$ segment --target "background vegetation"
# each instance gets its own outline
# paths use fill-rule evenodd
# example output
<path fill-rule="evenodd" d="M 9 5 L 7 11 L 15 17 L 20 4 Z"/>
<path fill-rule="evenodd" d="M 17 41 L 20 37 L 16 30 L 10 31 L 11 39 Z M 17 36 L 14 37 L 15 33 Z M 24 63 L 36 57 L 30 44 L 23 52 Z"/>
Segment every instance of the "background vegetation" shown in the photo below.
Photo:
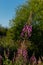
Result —
<path fill-rule="evenodd" d="M 0 27 L 0 46 L 1 46 L 5 48 L 9 48 L 13 50 L 17 50 L 17 49 L 19 46 L 19 40 L 21 40 L 20 34 L 21 34 L 22 29 L 24 25 L 27 21 L 29 17 L 30 13 L 31 10 L 33 15 L 32 16 L 32 26 L 33 30 L 32 31 L 32 36 L 27 40 L 30 41 L 31 45 L 28 49 L 29 50 L 30 48 L 30 50 L 35 52 L 37 56 L 38 55 L 42 55 L 43 57 L 43 0 L 27 0 L 26 3 L 20 6 L 16 9 L 16 14 L 15 19 L 14 17 L 11 21 L 10 19 L 10 28 L 5 28 L 1 26 Z"/>

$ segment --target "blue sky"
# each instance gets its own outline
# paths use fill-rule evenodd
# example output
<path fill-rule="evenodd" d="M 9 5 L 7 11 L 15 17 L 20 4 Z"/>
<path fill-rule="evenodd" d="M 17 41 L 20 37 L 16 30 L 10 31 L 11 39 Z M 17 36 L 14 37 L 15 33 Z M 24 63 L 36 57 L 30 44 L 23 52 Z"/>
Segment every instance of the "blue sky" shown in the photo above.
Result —
<path fill-rule="evenodd" d="M 26 1 L 27 0 L 0 0 L 0 24 L 5 27 L 8 27 L 9 25 L 9 19 L 10 21 L 13 17 L 14 15 L 15 17 L 15 11 L 16 13 L 15 9 Z"/>

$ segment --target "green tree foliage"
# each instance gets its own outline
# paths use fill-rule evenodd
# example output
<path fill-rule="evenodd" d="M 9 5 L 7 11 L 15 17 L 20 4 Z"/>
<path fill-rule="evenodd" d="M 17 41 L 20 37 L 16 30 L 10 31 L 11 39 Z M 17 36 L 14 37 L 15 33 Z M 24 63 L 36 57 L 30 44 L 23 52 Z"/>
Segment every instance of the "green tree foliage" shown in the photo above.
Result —
<path fill-rule="evenodd" d="M 24 25 L 27 21 L 29 17 L 30 13 L 31 10 L 33 14 L 32 18 L 32 22 L 33 28 L 36 27 L 40 29 L 41 30 L 43 30 L 43 1 L 41 0 L 29 0 L 31 1 L 26 1 L 28 2 L 23 5 L 17 8 L 16 13 L 15 19 L 14 17 L 11 21 L 12 27 L 11 26 L 12 32 L 11 34 L 13 34 L 12 38 L 13 36 L 13 40 L 14 38 L 16 40 L 20 38 L 20 34 L 22 29 Z"/>
<path fill-rule="evenodd" d="M 27 20 L 29 24 L 30 21 L 28 20 L 29 18 L 31 10 L 32 12 L 32 28 L 33 26 L 32 36 L 28 39 L 32 42 L 32 46 L 31 44 L 30 49 L 37 51 L 41 51 L 41 54 L 43 54 L 43 1 L 41 0 L 27 0 L 26 3 L 20 6 L 16 9 L 16 13 L 15 18 L 14 17 L 11 21 L 10 19 L 11 26 L 8 30 L 2 27 L 3 28 L 0 27 L 1 28 L 0 31 L 0 36 L 2 33 L 2 37 L 4 34 L 5 35 L 7 36 L 4 37 L 3 36 L 1 40 L 1 37 L 0 39 L 0 43 L 5 47 L 7 47 L 15 49 L 16 48 L 17 50 L 18 46 L 18 40 L 22 39 L 21 38 L 20 35 L 23 27 L 27 22 Z M 6 34 L 7 32 L 7 35 L 6 35 Z"/>
<path fill-rule="evenodd" d="M 32 12 L 32 22 L 33 30 L 32 35 L 30 39 L 33 43 L 34 48 L 32 48 L 36 50 L 39 49 L 40 51 L 40 48 L 42 52 L 43 42 L 43 0 L 28 0 L 30 1 L 27 0 L 26 3 L 17 8 L 16 13 L 15 19 L 14 17 L 11 21 L 10 20 L 11 24 L 10 33 L 9 33 L 11 37 L 13 40 L 17 40 L 20 39 L 20 35 L 23 27 L 24 25 L 27 21 L 29 17 L 31 10 Z M 28 20 L 28 22 L 29 22 L 29 21 Z"/>

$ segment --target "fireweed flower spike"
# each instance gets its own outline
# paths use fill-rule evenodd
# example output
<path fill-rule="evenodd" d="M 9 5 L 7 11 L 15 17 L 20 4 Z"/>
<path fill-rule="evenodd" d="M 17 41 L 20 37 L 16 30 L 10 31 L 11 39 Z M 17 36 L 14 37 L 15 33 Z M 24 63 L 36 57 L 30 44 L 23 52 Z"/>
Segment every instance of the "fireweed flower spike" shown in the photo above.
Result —
<path fill-rule="evenodd" d="M 32 12 L 31 10 L 29 18 L 27 22 L 24 26 L 21 33 L 21 37 L 27 37 L 25 38 L 30 37 L 31 37 L 32 27 L 31 22 L 32 24 Z"/>
<path fill-rule="evenodd" d="M 18 62 L 18 63 L 21 62 L 21 65 L 24 64 L 22 65 L 26 65 L 27 61 L 27 49 L 25 45 L 25 42 L 22 42 L 20 47 L 17 52 L 16 62 Z M 18 65 L 19 64 L 17 64 L 17 65 Z"/>
<path fill-rule="evenodd" d="M 32 25 L 28 25 L 26 24 L 23 28 L 21 33 L 21 37 L 25 37 L 25 32 L 28 38 L 29 37 L 31 36 L 32 29 Z"/>

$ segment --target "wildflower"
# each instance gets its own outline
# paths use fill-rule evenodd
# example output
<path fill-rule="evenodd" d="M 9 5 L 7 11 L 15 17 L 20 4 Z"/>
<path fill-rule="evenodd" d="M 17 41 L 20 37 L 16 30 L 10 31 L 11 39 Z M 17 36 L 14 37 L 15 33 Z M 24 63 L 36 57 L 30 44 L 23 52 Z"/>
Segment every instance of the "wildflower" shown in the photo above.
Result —
<path fill-rule="evenodd" d="M 26 24 L 23 28 L 21 33 L 21 37 L 27 36 L 30 37 L 31 35 L 32 29 L 32 25 L 28 25 Z M 25 36 L 25 34 L 26 34 L 26 35 Z"/>
<path fill-rule="evenodd" d="M 27 56 L 27 50 L 25 49 L 23 49 L 22 53 L 24 61 L 27 62 L 27 58 L 28 54 Z"/>
<path fill-rule="evenodd" d="M 32 65 L 36 64 L 36 58 L 33 54 L 32 57 L 30 59 L 30 64 Z"/>
<path fill-rule="evenodd" d="M 21 45 L 17 52 L 17 53 L 16 61 L 20 60 L 20 57 L 23 65 L 27 63 L 27 51 L 26 47 L 24 43 L 21 43 Z"/>

